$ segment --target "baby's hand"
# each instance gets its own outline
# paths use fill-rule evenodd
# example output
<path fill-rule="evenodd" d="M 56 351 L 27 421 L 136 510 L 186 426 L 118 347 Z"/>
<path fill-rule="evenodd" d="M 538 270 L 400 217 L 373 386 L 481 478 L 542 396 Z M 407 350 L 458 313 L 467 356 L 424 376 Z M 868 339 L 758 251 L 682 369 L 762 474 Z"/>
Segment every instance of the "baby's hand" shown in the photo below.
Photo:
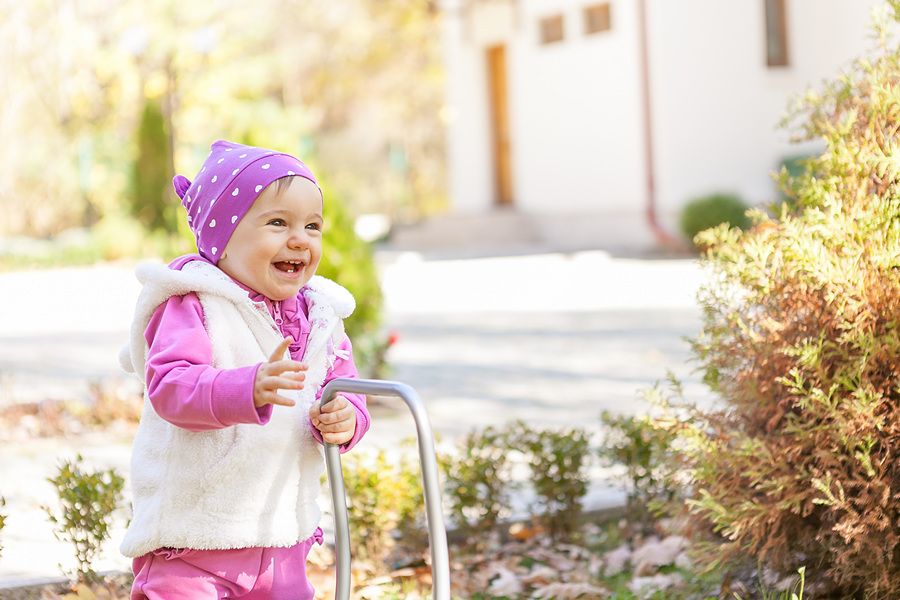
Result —
<path fill-rule="evenodd" d="M 258 408 L 268 404 L 274 404 L 286 406 L 294 406 L 294 401 L 276 393 L 278 389 L 302 389 L 304 385 L 305 375 L 304 371 L 308 368 L 306 364 L 292 360 L 284 360 L 283 356 L 292 340 L 286 337 L 273 352 L 268 361 L 260 365 L 256 374 L 253 395 L 254 405 Z"/>
<path fill-rule="evenodd" d="M 313 404 L 309 411 L 309 415 L 312 423 L 321 433 L 324 441 L 332 444 L 339 445 L 349 442 L 353 437 L 356 426 L 356 409 L 344 396 L 338 395 L 331 401 L 321 408 L 321 400 Z"/>

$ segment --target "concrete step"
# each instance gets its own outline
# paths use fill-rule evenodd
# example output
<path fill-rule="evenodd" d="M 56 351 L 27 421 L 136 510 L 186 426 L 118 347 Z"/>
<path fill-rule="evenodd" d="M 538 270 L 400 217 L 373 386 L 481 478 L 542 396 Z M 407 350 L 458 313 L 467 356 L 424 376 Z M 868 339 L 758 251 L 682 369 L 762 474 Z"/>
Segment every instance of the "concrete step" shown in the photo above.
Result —
<path fill-rule="evenodd" d="M 565 215 L 526 214 L 510 210 L 496 210 L 488 213 L 438 216 L 412 224 L 394 226 L 386 246 L 391 250 L 424 252 L 434 254 L 442 252 L 459 256 L 473 256 L 494 254 L 514 254 L 544 252 L 567 252 L 591 249 L 605 250 L 617 255 L 648 256 L 663 254 L 682 254 L 688 249 L 685 241 L 679 245 L 677 237 L 673 235 L 674 243 L 662 244 L 641 213 Z"/>
<path fill-rule="evenodd" d="M 473 215 L 445 215 L 431 218 L 412 224 L 395 226 L 391 234 L 391 242 L 398 246 L 421 247 L 461 246 L 468 243 L 514 244 L 519 243 L 533 243 L 538 241 L 529 218 L 522 214 L 511 211 L 495 211 L 488 213 Z"/>

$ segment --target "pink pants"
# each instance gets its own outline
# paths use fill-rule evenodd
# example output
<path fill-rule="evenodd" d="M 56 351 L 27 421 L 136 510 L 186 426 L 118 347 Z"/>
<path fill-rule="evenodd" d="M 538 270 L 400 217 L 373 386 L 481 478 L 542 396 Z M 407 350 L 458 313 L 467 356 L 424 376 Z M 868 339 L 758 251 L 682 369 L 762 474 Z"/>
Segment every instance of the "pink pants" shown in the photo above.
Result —
<path fill-rule="evenodd" d="M 313 543 L 322 543 L 322 530 L 318 529 L 314 536 L 289 548 L 253 548 L 224 550 L 159 549 L 133 560 L 134 581 L 131 596 L 131 600 L 193 600 L 197 599 L 288 600 L 313 600 L 314 590 L 306 575 L 306 561 Z"/>

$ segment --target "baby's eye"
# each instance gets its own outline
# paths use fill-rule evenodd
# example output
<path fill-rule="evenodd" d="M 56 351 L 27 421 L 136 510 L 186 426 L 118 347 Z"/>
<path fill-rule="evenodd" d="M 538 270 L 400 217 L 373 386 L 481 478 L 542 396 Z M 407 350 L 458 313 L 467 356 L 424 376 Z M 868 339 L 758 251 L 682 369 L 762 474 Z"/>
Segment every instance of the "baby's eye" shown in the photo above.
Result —
<path fill-rule="evenodd" d="M 310 223 L 305 227 L 308 229 L 317 231 L 321 229 L 321 224 L 319 223 Z"/>
<path fill-rule="evenodd" d="M 272 225 L 278 227 L 282 227 L 286 225 L 286 222 L 282 219 L 273 219 L 268 222 L 269 225 Z"/>

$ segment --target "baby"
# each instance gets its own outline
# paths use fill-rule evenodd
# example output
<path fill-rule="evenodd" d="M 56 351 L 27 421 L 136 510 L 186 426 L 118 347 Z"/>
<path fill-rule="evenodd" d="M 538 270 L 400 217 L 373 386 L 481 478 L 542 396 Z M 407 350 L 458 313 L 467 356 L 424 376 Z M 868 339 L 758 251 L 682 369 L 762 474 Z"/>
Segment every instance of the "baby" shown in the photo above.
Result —
<path fill-rule="evenodd" d="M 179 175 L 173 181 L 196 239 L 198 254 L 184 255 L 168 265 L 141 265 L 136 273 L 143 286 L 137 305 L 130 343 L 121 356 L 123 367 L 138 374 L 145 386 L 145 405 L 132 453 L 131 476 L 134 515 L 120 549 L 134 561 L 133 599 L 244 598 L 314 598 L 313 589 L 306 576 L 306 559 L 313 542 L 321 543 L 320 510 L 316 502 L 323 470 L 322 441 L 340 445 L 342 452 L 354 447 L 370 426 L 364 396 L 346 394 L 320 407 L 321 388 L 333 378 L 358 376 L 342 321 L 356 306 L 351 294 L 335 283 L 314 274 L 322 256 L 323 194 L 309 168 L 290 154 L 218 140 L 193 182 Z"/>

